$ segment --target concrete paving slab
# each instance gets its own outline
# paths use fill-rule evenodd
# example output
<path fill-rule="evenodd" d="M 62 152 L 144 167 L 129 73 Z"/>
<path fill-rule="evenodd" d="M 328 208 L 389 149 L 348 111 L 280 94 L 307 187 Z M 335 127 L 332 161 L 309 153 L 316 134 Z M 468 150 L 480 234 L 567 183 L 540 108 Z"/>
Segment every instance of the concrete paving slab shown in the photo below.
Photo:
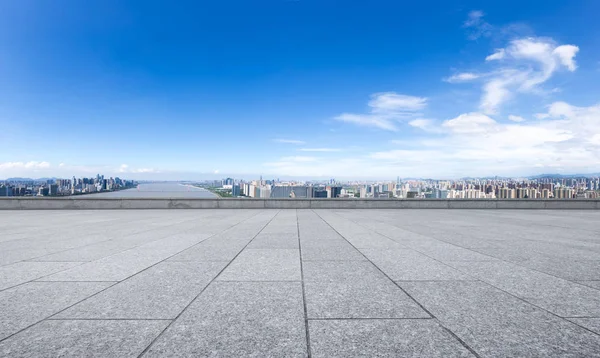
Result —
<path fill-rule="evenodd" d="M 112 285 L 114 283 L 86 282 L 31 282 L 0 292 L 0 340 L 52 315 Z"/>
<path fill-rule="evenodd" d="M 223 243 L 215 244 L 211 244 L 203 242 L 180 253 L 168 259 L 168 261 L 231 261 L 243 249 L 247 242 L 233 242 L 228 245 Z"/>
<path fill-rule="evenodd" d="M 82 264 L 82 262 L 19 262 L 16 263 L 0 267 L 0 291 L 17 285 L 37 279 L 50 274 L 71 268 Z"/>
<path fill-rule="evenodd" d="M 431 318 L 424 310 L 390 280 L 384 277 L 380 278 L 368 277 L 360 280 L 348 280 L 341 282 L 329 282 L 315 281 L 305 282 L 305 286 L 307 310 L 309 319 L 316 318 L 342 319 L 347 318 Z"/>
<path fill-rule="evenodd" d="M 600 290 L 600 280 L 589 280 L 585 281 L 575 281 L 578 283 L 594 288 Z"/>
<path fill-rule="evenodd" d="M 245 249 L 240 254 L 216 279 L 220 281 L 301 281 L 301 276 L 299 250 L 283 249 Z"/>
<path fill-rule="evenodd" d="M 0 291 L 0 346 L 11 348 L 9 356 L 118 356 L 139 355 L 157 334 L 148 356 L 308 356 L 305 320 L 311 325 L 310 344 L 313 356 L 449 356 L 469 354 L 459 338 L 480 357 L 594 357 L 599 355 L 598 315 L 600 283 L 600 211 L 522 210 L 369 210 L 321 209 L 275 210 L 209 209 L 201 210 L 174 210 L 2 211 L 0 223 L 0 278 L 14 286 Z M 162 335 L 145 325 L 124 327 L 111 322 L 134 322 L 158 322 L 154 318 L 176 318 Z M 202 292 L 203 287 L 229 262 L 228 272 L 214 281 Z M 108 282 L 74 282 L 78 280 L 112 280 Z M 86 263 L 71 267 L 61 266 L 81 261 Z"/>
<path fill-rule="evenodd" d="M 412 357 L 416 358 L 425 357 L 474 357 L 458 340 L 445 330 L 434 320 L 335 320 L 317 321 L 313 320 L 309 322 L 311 338 L 311 345 L 312 357 L 334 358 L 365 357 Z"/>
<path fill-rule="evenodd" d="M 368 259 L 372 262 L 395 281 L 432 280 L 468 280 L 472 278 L 445 264 L 428 257 L 413 250 L 404 249 L 400 250 L 372 249 L 361 249 Z"/>
<path fill-rule="evenodd" d="M 297 237 L 286 235 L 279 236 L 277 235 L 272 235 L 264 236 L 260 235 L 253 239 L 252 241 L 248 246 L 249 249 L 299 249 L 299 241 Z"/>
<path fill-rule="evenodd" d="M 228 262 L 163 262 L 145 271 L 115 285 L 93 297 L 73 306 L 57 315 L 57 319 L 81 319 L 85 318 L 102 319 L 175 319 L 183 310 L 209 283 L 225 266 Z"/>
<path fill-rule="evenodd" d="M 476 281 L 446 281 L 444 282 L 404 282 L 400 284 L 405 290 L 470 347 L 482 356 L 521 357 L 596 357 L 600 356 L 600 336 L 590 332 L 564 319 L 555 316 L 482 282 Z"/>
<path fill-rule="evenodd" d="M 527 301 L 562 317 L 579 317 L 600 316 L 600 291 L 585 286 L 509 263 L 503 262 L 464 262 L 456 261 L 448 263 L 457 269 Z"/>
<path fill-rule="evenodd" d="M 214 282 L 207 289 L 155 343 L 144 357 L 188 356 L 239 357 L 307 357 L 306 332 L 302 300 L 302 288 L 300 282 Z"/>
<path fill-rule="evenodd" d="M 303 267 L 304 281 L 318 281 L 325 282 L 329 281 L 336 282 L 342 282 L 352 280 L 361 280 L 367 278 L 379 278 L 384 277 L 378 269 L 371 263 L 365 260 L 366 261 L 303 261 Z"/>
<path fill-rule="evenodd" d="M 569 321 L 571 321 L 596 333 L 600 335 L 600 317 L 596 318 L 569 318 Z"/>
<path fill-rule="evenodd" d="M 171 321 L 137 321 L 115 320 L 79 320 L 73 321 L 52 320 L 42 322 L 0 343 L 0 357 L 29 357 L 33 358 L 70 357 L 76 358 L 83 357 L 137 357 L 167 325 Z"/>

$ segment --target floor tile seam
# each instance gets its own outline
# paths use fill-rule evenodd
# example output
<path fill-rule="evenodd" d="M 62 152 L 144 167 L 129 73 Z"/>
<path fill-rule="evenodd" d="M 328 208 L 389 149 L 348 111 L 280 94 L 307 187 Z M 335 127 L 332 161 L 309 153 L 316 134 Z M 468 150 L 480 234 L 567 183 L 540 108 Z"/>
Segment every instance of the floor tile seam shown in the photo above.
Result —
<path fill-rule="evenodd" d="M 432 312 L 425 308 L 425 306 L 419 302 L 403 288 L 399 284 L 394 281 L 380 268 L 368 258 L 365 254 L 358 250 L 372 265 L 373 265 L 385 276 L 395 285 L 424 311 L 432 318 L 436 320 L 438 324 L 460 343 L 461 345 L 477 358 L 481 358 L 481 356 L 472 348 L 456 334 L 451 330 L 444 326 L 443 324 Z M 331 224 L 322 218 L 317 212 L 314 213 L 318 216 L 334 230 L 337 231 Z M 339 216 L 338 214 L 334 213 L 332 214 Z M 341 236 L 345 239 L 343 235 Z"/>
<path fill-rule="evenodd" d="M 331 317 L 313 318 L 309 317 L 307 321 L 354 321 L 352 320 L 361 321 L 404 321 L 415 320 L 436 321 L 437 319 L 433 317 L 394 317 L 390 318 L 378 317 Z"/>
<path fill-rule="evenodd" d="M 304 316 L 305 331 L 307 350 L 307 354 L 308 358 L 312 358 L 312 354 L 309 325 L 308 316 L 308 312 L 306 296 L 305 281 L 303 266 L 302 248 L 301 239 L 300 227 L 298 213 L 298 208 L 295 211 L 298 241 L 299 259 L 300 262 L 301 280 L 302 296 Z"/>
<path fill-rule="evenodd" d="M 301 280 L 234 280 L 220 279 L 216 279 L 215 282 L 222 283 L 282 283 L 297 282 L 301 282 Z"/>
<path fill-rule="evenodd" d="M 0 289 L 0 293 L 6 290 L 21 286 L 29 283 L 42 282 L 63 282 L 61 281 L 48 281 L 42 280 L 40 279 L 45 278 L 52 275 L 75 268 L 87 263 L 88 262 L 79 262 L 79 265 L 77 265 L 58 271 L 48 274 L 26 281 L 20 283 L 12 286 Z M 78 281 L 81 282 L 116 282 L 114 281 Z M 67 262 L 76 262 L 74 261 L 64 261 Z"/>
<path fill-rule="evenodd" d="M 423 252 L 413 248 L 409 248 L 409 249 L 414 251 L 445 266 L 454 270 L 459 271 L 459 270 L 442 261 Z M 364 226 L 360 224 L 355 224 L 364 227 L 365 229 L 373 231 L 379 233 L 379 234 L 389 238 L 386 234 L 378 232 L 377 231 Z M 361 251 L 357 249 L 362 255 L 375 265 L 365 254 Z M 472 281 L 470 280 L 446 280 L 449 281 Z M 469 277 L 473 277 L 472 275 L 466 274 Z M 461 272 L 464 274 L 464 272 L 460 271 Z M 343 220 L 347 220 L 349 219 L 345 219 Z M 478 278 L 473 278 L 476 279 Z"/>
<path fill-rule="evenodd" d="M 18 261 L 10 264 L 21 262 L 26 262 L 49 256 L 66 252 L 71 250 L 78 249 L 93 245 L 121 239 L 122 238 L 113 238 L 115 237 L 109 239 L 100 241 L 92 244 L 88 244 L 80 246 L 77 246 L 63 250 L 58 251 L 23 260 Z M 92 262 L 124 252 L 144 245 L 150 243 L 167 238 L 165 237 L 160 237 L 160 238 L 146 242 L 142 244 L 138 245 L 133 245 L 132 247 L 124 249 L 115 253 L 108 255 L 96 260 L 89 261 L 87 262 Z M 142 234 L 153 231 L 157 228 L 153 228 L 145 230 L 124 236 L 125 237 Z M 163 226 L 162 228 L 170 227 L 194 220 L 195 219 L 190 219 L 182 222 Z M 0 265 L 0 267 L 7 266 L 5 265 Z M 124 223 L 129 223 L 128 221 L 124 221 Z M 63 240 L 57 240 L 60 241 L 65 241 Z M 69 240 L 68 238 L 64 240 Z"/>
<path fill-rule="evenodd" d="M 568 227 L 561 226 L 559 225 L 545 224 L 541 224 L 538 222 L 532 222 L 539 226 L 543 226 L 554 227 L 564 229 L 571 229 Z M 523 221 L 522 225 L 521 223 L 516 225 L 523 226 L 529 226 L 533 223 L 530 221 L 526 221 L 525 219 L 519 218 L 513 218 L 510 220 L 516 220 Z M 589 230 L 587 229 L 577 228 L 578 230 L 587 231 L 598 234 L 600 234 L 600 231 Z"/>
<path fill-rule="evenodd" d="M 490 283 L 480 279 L 476 280 L 484 284 L 492 287 L 516 299 L 527 305 L 534 307 L 539 310 L 558 318 L 563 321 L 573 324 L 590 332 L 596 335 L 600 336 L 600 333 L 591 330 L 587 328 L 569 320 L 568 319 L 553 312 L 534 303 L 529 301 L 525 298 L 516 295 Z"/>
<path fill-rule="evenodd" d="M 74 306 L 91 298 L 130 278 L 147 270 L 167 260 L 171 257 L 185 250 L 184 249 L 148 267 L 131 275 L 120 281 L 118 281 L 95 293 L 82 299 L 75 303 L 36 322 L 24 328 L 19 330 L 4 338 L 0 339 L 0 343 L 40 323 L 47 319 L 49 319 L 69 309 Z M 236 226 L 246 220 L 243 220 L 232 226 Z M 72 282 L 78 282 L 76 281 L 69 281 Z M 108 282 L 114 282 L 113 280 Z"/>
<path fill-rule="evenodd" d="M 577 284 L 581 286 L 590 287 L 574 280 L 568 280 L 555 275 L 550 274 L 539 270 L 522 265 L 518 262 L 513 262 L 503 259 L 492 256 L 488 254 L 479 252 L 471 249 L 460 246 L 460 245 L 444 241 L 443 239 L 431 238 L 463 249 L 464 249 L 486 256 L 490 257 L 494 259 L 493 261 L 500 261 L 508 264 L 518 266 L 523 268 L 550 276 L 558 279 L 563 280 Z M 420 253 L 451 268 L 461 272 L 469 276 L 474 277 L 474 276 L 469 274 L 454 267 L 446 263 L 431 256 L 425 252 L 417 250 L 419 249 L 409 248 Z M 378 231 L 379 234 L 385 236 L 387 235 Z M 401 228 L 400 229 L 409 231 L 411 230 Z M 380 222 L 385 223 L 385 221 L 379 220 Z M 490 262 L 488 261 L 477 261 L 480 262 Z M 390 224 L 396 227 L 396 225 Z M 461 261 L 460 259 L 455 261 Z M 376 232 L 376 230 L 371 230 Z"/>
<path fill-rule="evenodd" d="M 2 241 L 2 243 L 7 242 L 13 241 L 26 240 L 30 239 L 35 238 L 35 236 L 33 237 L 26 237 L 17 239 L 13 239 L 5 241 Z M 79 227 L 84 228 L 89 225 L 87 223 L 83 223 L 79 225 L 70 226 L 70 228 L 77 228 Z M 113 221 L 122 220 L 119 218 L 115 219 L 110 221 Z M 56 228 L 58 229 L 62 228 L 60 226 Z M 128 221 L 123 221 L 126 222 Z M 64 239 L 67 240 L 69 239 Z M 60 231 L 59 229 L 58 231 Z"/>
<path fill-rule="evenodd" d="M 48 318 L 43 321 L 173 321 L 173 318 Z"/>
<path fill-rule="evenodd" d="M 221 273 L 225 271 L 231 264 L 243 251 L 266 226 L 270 223 L 276 218 L 280 211 L 279 209 L 245 246 L 224 266 L 213 278 L 181 311 L 155 338 L 151 341 L 137 357 L 140 358 L 144 356 L 151 348 L 155 343 L 177 320 L 206 290 L 210 285 L 214 283 Z M 248 220 L 268 211 L 263 210 L 259 210 L 257 214 L 250 217 L 242 221 Z"/>
<path fill-rule="evenodd" d="M 112 257 L 122 253 L 130 250 L 134 250 L 148 244 L 161 240 L 165 239 L 169 237 L 169 235 L 162 237 L 152 240 L 151 240 L 142 244 L 131 247 L 103 257 L 96 260 L 89 261 L 84 263 L 85 264 L 90 263 Z M 248 218 L 240 220 L 239 222 L 221 231 L 203 239 L 192 245 L 169 257 L 169 258 L 195 246 L 209 239 L 230 229 L 257 215 L 256 214 Z M 194 219 L 189 219 L 179 223 L 163 226 L 165 227 L 169 227 L 196 220 Z M 142 234 L 148 232 L 150 232 L 154 229 L 149 229 L 132 235 Z M 43 277 L 46 277 L 55 274 L 53 273 Z M 116 240 L 115 239 L 111 239 L 106 241 Z M 128 279 L 128 277 L 120 281 Z M 222 218 L 225 220 L 229 218 Z M 188 231 L 193 229 L 183 231 Z"/>
<path fill-rule="evenodd" d="M 26 258 L 28 259 L 21 260 L 14 262 L 8 264 L 0 265 L 0 268 L 14 264 L 24 262 L 41 262 L 39 261 L 33 261 L 44 257 L 47 256 L 58 254 L 65 252 L 70 250 L 77 249 L 96 244 L 95 242 L 94 244 L 88 244 L 80 246 L 78 246 L 61 250 L 47 254 L 42 255 L 31 258 Z M 97 243 L 101 243 L 106 242 L 113 240 L 114 239 L 108 239 L 101 241 L 97 242 Z M 45 261 L 40 261 L 43 262 L 47 262 Z"/>
<path fill-rule="evenodd" d="M 469 274 L 461 270 L 448 265 L 436 259 L 431 257 L 426 254 L 421 252 L 422 254 L 442 263 L 447 266 L 452 268 L 462 273 L 467 274 L 467 276 L 474 277 L 475 281 L 479 281 L 485 284 L 495 288 L 529 305 L 533 306 L 554 316 L 559 318 L 564 319 L 564 318 L 554 313 L 535 304 L 525 299 L 515 295 L 488 282 L 479 278 Z M 587 330 L 597 335 L 600 335 L 600 333 L 597 333 L 590 330 L 573 322 L 568 321 Z M 499 260 L 509 263 L 511 263 L 503 260 Z M 580 284 L 582 286 L 589 287 L 584 285 Z M 548 275 L 551 276 L 553 275 Z M 464 281 L 466 280 L 461 280 Z"/>

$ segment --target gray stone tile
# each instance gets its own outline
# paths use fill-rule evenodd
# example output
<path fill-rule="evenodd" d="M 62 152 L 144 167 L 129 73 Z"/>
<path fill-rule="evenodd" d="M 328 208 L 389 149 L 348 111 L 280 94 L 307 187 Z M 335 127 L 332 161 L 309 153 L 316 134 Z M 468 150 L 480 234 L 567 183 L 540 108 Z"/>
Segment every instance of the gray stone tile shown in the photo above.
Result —
<path fill-rule="evenodd" d="M 474 357 L 465 347 L 449 333 L 433 320 L 409 320 L 343 320 L 309 321 L 312 358 L 355 357 L 454 357 Z"/>
<path fill-rule="evenodd" d="M 427 318 L 431 317 L 390 280 L 384 277 L 368 277 L 360 280 L 349 280 L 338 282 L 306 281 L 305 289 L 308 318 Z"/>
<path fill-rule="evenodd" d="M 304 281 L 320 281 L 324 282 L 331 281 L 339 282 L 351 280 L 360 280 L 371 277 L 379 278 L 383 277 L 380 271 L 371 263 L 367 261 L 305 261 L 303 264 Z"/>
<path fill-rule="evenodd" d="M 0 340 L 16 332 L 50 316 L 98 292 L 112 285 L 112 283 L 88 282 L 31 282 L 0 292 Z"/>
<path fill-rule="evenodd" d="M 87 262 L 97 260 L 137 246 L 131 243 L 118 240 L 115 241 L 109 241 L 68 250 L 55 253 L 37 258 L 31 261 L 53 262 L 78 261 Z"/>
<path fill-rule="evenodd" d="M 423 248 L 416 248 L 414 249 L 428 256 L 437 260 L 445 262 L 450 261 L 498 261 L 497 258 L 467 249 L 454 246 L 450 247 L 445 247 L 442 245 L 438 246 Z"/>
<path fill-rule="evenodd" d="M 321 241 L 309 242 L 303 241 L 301 238 L 302 258 L 303 261 L 359 261 L 366 260 L 362 254 L 345 241 L 332 240 L 332 244 L 328 244 L 326 240 Z"/>
<path fill-rule="evenodd" d="M 297 237 L 281 236 L 259 236 L 252 240 L 248 246 L 249 249 L 299 249 L 299 241 Z"/>
<path fill-rule="evenodd" d="M 442 282 L 403 282 L 399 284 L 448 328 L 479 354 L 485 357 L 556 357 L 560 356 L 583 357 L 600 357 L 600 337 L 584 329 L 524 302 L 485 283 L 477 281 L 444 281 Z"/>
<path fill-rule="evenodd" d="M 242 242 L 237 241 L 226 243 L 219 243 L 206 241 L 201 243 L 178 254 L 172 257 L 167 261 L 231 261 L 234 257 L 240 253 L 249 240 Z"/>
<path fill-rule="evenodd" d="M 474 248 L 473 251 L 474 251 L 503 260 L 513 262 L 520 262 L 525 261 L 531 258 L 532 253 L 530 250 L 514 247 L 507 248 Z"/>
<path fill-rule="evenodd" d="M 378 267 L 395 281 L 432 280 L 468 280 L 474 279 L 445 264 L 428 257 L 413 250 L 406 250 L 364 249 L 360 250 Z"/>
<path fill-rule="evenodd" d="M 600 317 L 596 318 L 569 318 L 569 320 L 596 333 L 600 335 Z"/>
<path fill-rule="evenodd" d="M 546 259 L 532 259 L 524 261 L 520 264 L 527 267 L 546 273 L 569 280 L 577 281 L 580 280 L 598 280 L 600 277 L 600 260 L 574 260 L 558 257 L 560 258 Z"/>
<path fill-rule="evenodd" d="M 399 249 L 406 248 L 403 245 L 393 240 L 387 238 L 383 236 L 371 233 L 363 235 L 345 236 L 346 239 L 355 247 L 359 249 L 364 248 L 380 248 Z"/>
<path fill-rule="evenodd" d="M 196 236 L 187 236 L 178 238 L 174 237 L 158 240 L 149 243 L 99 260 L 90 262 L 56 274 L 45 277 L 43 281 L 120 281 L 125 279 L 194 245 L 200 239 Z"/>
<path fill-rule="evenodd" d="M 306 357 L 307 353 L 301 282 L 214 282 L 206 290 L 152 346 L 145 357 L 188 356 L 238 357 Z"/>
<path fill-rule="evenodd" d="M 594 288 L 600 290 L 600 280 L 589 280 L 585 281 L 578 281 L 578 283 Z"/>
<path fill-rule="evenodd" d="M 44 276 L 70 268 L 81 264 L 81 262 L 20 262 L 0 267 L 0 290 L 3 290 Z"/>
<path fill-rule="evenodd" d="M 135 249 L 124 251 L 124 252 L 91 262 L 51 275 L 45 277 L 40 280 L 47 281 L 121 281 L 161 261 L 166 258 L 164 254 Z"/>
<path fill-rule="evenodd" d="M 429 318 L 430 316 L 423 310 L 399 288 L 368 261 L 307 261 L 303 263 L 308 318 Z"/>
<path fill-rule="evenodd" d="M 56 318 L 64 319 L 83 318 L 108 319 L 174 319 L 208 284 L 225 266 L 228 262 L 163 262 L 145 271 L 115 285 L 97 295 L 74 306 L 60 313 Z"/>
<path fill-rule="evenodd" d="M 85 320 L 73 321 L 49 320 L 40 323 L 0 343 L 0 356 L 7 357 L 78 357 L 137 357 L 167 325 L 170 321 L 149 321 L 99 320 L 89 321 Z"/>
<path fill-rule="evenodd" d="M 246 249 L 218 276 L 217 280 L 224 281 L 301 281 L 301 276 L 299 250 L 283 249 Z"/>
<path fill-rule="evenodd" d="M 564 317 L 577 317 L 600 316 L 600 291 L 575 283 L 571 282 L 509 263 L 497 261 L 499 262 L 450 262 L 449 264 L 461 271 L 477 278 L 558 315 Z"/>

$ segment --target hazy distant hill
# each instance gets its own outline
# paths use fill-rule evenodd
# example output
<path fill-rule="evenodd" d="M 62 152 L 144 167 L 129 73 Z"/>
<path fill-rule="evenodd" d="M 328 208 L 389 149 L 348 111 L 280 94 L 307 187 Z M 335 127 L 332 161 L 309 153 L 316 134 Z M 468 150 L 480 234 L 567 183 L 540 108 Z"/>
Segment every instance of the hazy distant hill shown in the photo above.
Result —
<path fill-rule="evenodd" d="M 36 179 L 30 178 L 14 177 L 12 178 L 8 178 L 4 180 L 7 181 L 21 182 L 42 181 L 55 180 L 58 179 L 54 177 L 52 178 L 40 178 Z"/>

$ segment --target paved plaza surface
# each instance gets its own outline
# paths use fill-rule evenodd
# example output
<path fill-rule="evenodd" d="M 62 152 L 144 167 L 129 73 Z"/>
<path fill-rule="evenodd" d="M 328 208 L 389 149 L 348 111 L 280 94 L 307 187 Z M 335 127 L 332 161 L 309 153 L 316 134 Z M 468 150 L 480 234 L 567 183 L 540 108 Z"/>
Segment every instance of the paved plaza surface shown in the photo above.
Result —
<path fill-rule="evenodd" d="M 145 210 L 89 211 L 0 211 L 0 357 L 435 357 L 600 357 L 600 211 L 432 210 Z"/>

